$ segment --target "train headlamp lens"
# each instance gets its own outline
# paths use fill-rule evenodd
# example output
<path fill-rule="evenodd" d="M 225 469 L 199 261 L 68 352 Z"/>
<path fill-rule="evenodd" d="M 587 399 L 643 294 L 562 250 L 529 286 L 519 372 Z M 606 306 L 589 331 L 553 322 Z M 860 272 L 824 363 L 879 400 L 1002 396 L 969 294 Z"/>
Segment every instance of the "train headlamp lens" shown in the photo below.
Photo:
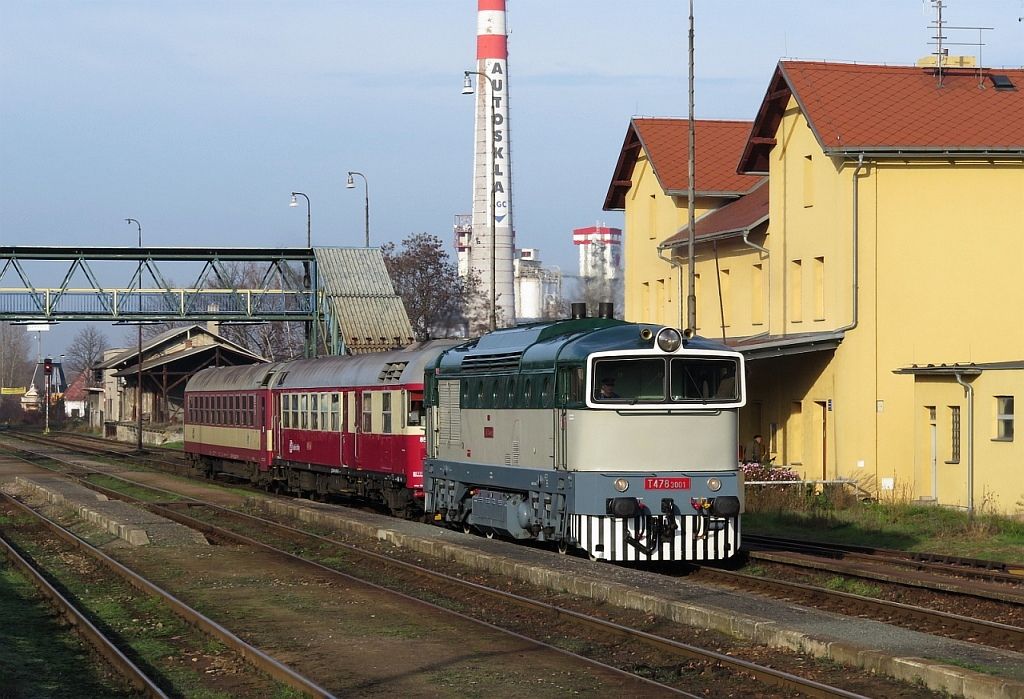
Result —
<path fill-rule="evenodd" d="M 615 489 L 619 492 L 625 492 L 628 490 L 629 484 L 628 480 L 623 478 L 619 478 L 614 481 L 614 485 Z"/>
<path fill-rule="evenodd" d="M 657 334 L 657 342 L 658 346 L 662 351 L 671 353 L 676 351 L 682 345 L 682 336 L 680 332 L 674 328 L 664 328 Z"/>
<path fill-rule="evenodd" d="M 708 488 L 713 492 L 716 492 L 720 490 L 722 486 L 722 484 L 719 478 L 712 477 L 708 479 L 707 484 Z"/>

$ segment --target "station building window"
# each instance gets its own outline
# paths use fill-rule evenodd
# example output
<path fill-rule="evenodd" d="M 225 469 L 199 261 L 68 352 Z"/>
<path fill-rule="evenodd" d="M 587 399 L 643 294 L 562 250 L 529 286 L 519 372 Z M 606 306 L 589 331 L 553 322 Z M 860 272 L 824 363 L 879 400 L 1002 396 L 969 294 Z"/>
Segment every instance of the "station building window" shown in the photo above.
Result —
<path fill-rule="evenodd" d="M 1001 441 L 1012 441 L 1014 437 L 1014 396 L 995 396 L 996 400 L 996 434 L 995 439 Z"/>

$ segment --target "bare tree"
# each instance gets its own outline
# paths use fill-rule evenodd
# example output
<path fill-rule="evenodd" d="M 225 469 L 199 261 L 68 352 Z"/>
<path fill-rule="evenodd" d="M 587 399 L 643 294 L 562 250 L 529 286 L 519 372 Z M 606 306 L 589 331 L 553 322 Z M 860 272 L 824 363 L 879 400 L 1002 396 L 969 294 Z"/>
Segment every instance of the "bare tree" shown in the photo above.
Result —
<path fill-rule="evenodd" d="M 473 307 L 471 302 L 479 297 L 480 284 L 476 277 L 463 278 L 459 276 L 457 265 L 451 258 L 440 238 L 426 233 L 412 234 L 402 241 L 402 250 L 397 250 L 393 242 L 381 246 L 385 263 L 395 289 L 403 302 L 417 340 L 457 336 L 465 324 L 464 308 Z"/>
<path fill-rule="evenodd" d="M 3 321 L 0 325 L 0 387 L 23 387 L 28 385 L 33 371 L 33 364 L 30 358 L 31 343 L 27 332 L 23 326 L 17 326 Z"/>
<path fill-rule="evenodd" d="M 223 324 L 218 327 L 218 334 L 271 361 L 296 358 L 304 355 L 304 343 L 305 331 L 301 322 L 274 322 L 247 324 Z M 227 264 L 222 268 L 227 276 L 218 281 L 234 288 L 262 288 L 265 284 L 266 266 L 254 263 Z M 279 288 L 298 288 L 299 273 L 294 268 L 288 267 L 282 273 L 291 277 L 287 280 L 278 278 L 276 281 Z"/>
<path fill-rule="evenodd" d="M 69 381 L 83 371 L 89 369 L 102 361 L 103 354 L 109 346 L 106 336 L 94 326 L 88 325 L 77 333 L 65 352 L 65 361 L 74 376 L 70 376 Z M 93 386 L 91 371 L 87 379 L 87 384 Z"/>

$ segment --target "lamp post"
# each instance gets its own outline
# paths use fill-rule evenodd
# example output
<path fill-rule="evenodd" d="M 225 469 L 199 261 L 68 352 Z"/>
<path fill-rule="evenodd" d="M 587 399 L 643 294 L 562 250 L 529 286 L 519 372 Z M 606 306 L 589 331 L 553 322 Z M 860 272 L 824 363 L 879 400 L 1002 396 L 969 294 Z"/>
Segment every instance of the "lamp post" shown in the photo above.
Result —
<path fill-rule="evenodd" d="M 492 179 L 490 186 L 490 254 L 491 260 L 490 287 L 490 307 L 489 328 L 493 333 L 497 328 L 496 299 L 496 220 L 495 187 Z M 494 124 L 494 98 L 495 86 L 493 80 L 483 72 L 477 71 L 464 71 L 463 95 L 473 95 L 474 91 L 470 75 L 475 74 L 487 80 L 490 86 L 492 98 L 488 100 L 490 108 L 489 130 L 491 130 L 490 147 L 491 156 L 489 166 L 489 171 L 493 179 L 495 171 L 493 134 Z"/>
<path fill-rule="evenodd" d="M 305 198 L 307 207 L 307 248 L 311 248 L 311 206 L 309 197 L 305 193 L 292 191 L 291 194 L 291 199 L 289 205 L 291 207 L 297 207 L 298 205 L 297 196 L 301 196 Z"/>
<path fill-rule="evenodd" d="M 366 177 L 363 173 L 356 171 L 349 171 L 347 174 L 346 188 L 351 189 L 355 188 L 355 184 L 353 176 L 358 175 L 363 179 L 365 196 L 364 199 L 364 212 L 365 216 L 364 220 L 365 236 L 365 247 L 370 247 L 369 224 L 369 210 L 368 187 L 368 181 Z"/>
<path fill-rule="evenodd" d="M 297 195 L 305 198 L 307 207 L 307 248 L 311 249 L 311 204 L 308 195 L 302 192 L 298 192 L 292 191 L 289 207 L 298 207 Z M 304 326 L 305 336 L 306 354 L 307 358 L 314 355 L 314 349 L 311 344 L 312 324 L 307 321 Z M 308 260 L 303 262 L 303 282 L 304 288 L 308 293 L 311 287 L 310 264 Z"/>
<path fill-rule="evenodd" d="M 137 363 L 136 412 L 137 440 L 137 449 L 138 453 L 143 453 L 142 424 L 142 334 L 141 326 L 142 316 L 142 276 L 141 272 L 142 262 L 141 256 L 142 242 L 141 222 L 133 218 L 126 218 L 126 223 L 130 225 L 134 223 L 138 230 L 138 244 L 140 257 L 137 270 L 138 282 L 138 302 L 139 316 L 137 320 Z"/>

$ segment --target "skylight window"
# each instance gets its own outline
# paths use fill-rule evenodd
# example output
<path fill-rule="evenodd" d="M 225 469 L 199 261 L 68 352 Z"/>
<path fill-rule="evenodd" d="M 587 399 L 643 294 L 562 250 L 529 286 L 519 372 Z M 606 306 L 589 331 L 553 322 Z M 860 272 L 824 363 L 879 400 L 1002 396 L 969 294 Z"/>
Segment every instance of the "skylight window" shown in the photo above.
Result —
<path fill-rule="evenodd" d="M 1016 89 L 1013 83 L 1007 75 L 998 74 L 994 74 L 989 76 L 992 83 L 996 90 L 1014 90 Z"/>

